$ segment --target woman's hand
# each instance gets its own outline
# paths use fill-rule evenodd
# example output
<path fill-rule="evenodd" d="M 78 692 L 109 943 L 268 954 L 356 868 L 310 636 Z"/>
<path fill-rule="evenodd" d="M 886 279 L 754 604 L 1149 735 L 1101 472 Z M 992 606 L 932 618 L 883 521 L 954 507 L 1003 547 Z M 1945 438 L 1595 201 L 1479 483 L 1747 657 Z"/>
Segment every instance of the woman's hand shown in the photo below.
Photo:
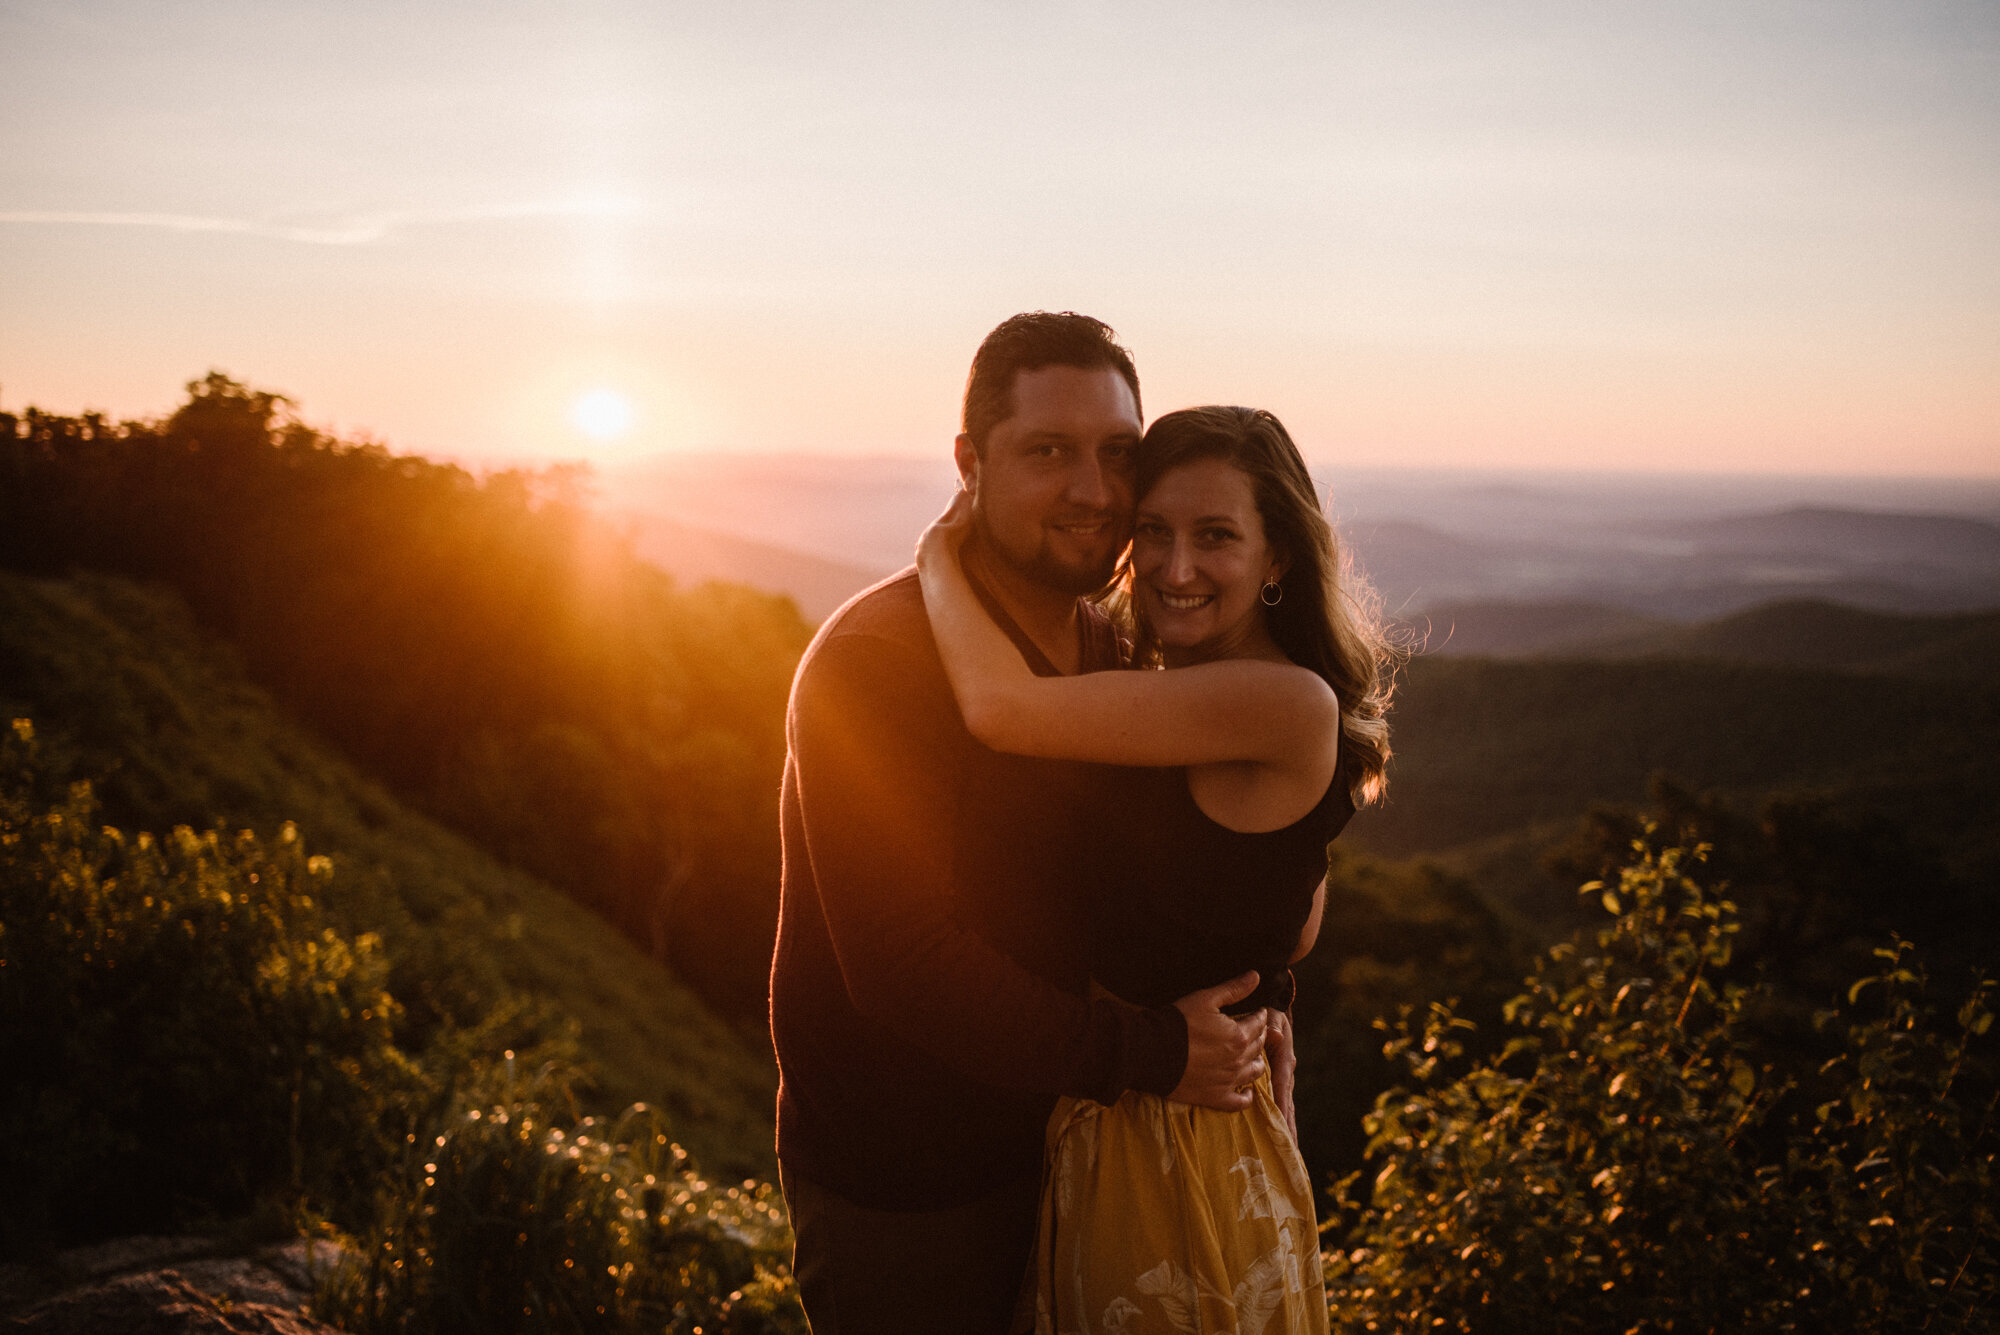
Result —
<path fill-rule="evenodd" d="M 916 563 L 920 573 L 935 569 L 942 560 L 956 560 L 971 530 L 973 506 L 971 492 L 962 489 L 955 494 L 945 512 L 927 527 L 918 541 Z"/>

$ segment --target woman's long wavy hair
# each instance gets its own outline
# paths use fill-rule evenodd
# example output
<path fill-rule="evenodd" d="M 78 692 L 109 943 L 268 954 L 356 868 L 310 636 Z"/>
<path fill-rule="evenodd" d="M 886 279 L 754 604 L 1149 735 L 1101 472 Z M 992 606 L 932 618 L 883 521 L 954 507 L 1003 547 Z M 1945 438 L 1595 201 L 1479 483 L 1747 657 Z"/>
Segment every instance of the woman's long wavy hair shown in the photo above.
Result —
<path fill-rule="evenodd" d="M 1286 563 L 1278 604 L 1261 608 L 1273 641 L 1294 662 L 1315 672 L 1332 686 L 1340 706 L 1342 769 L 1357 807 L 1378 799 L 1386 786 L 1386 767 L 1391 753 L 1387 715 L 1400 655 L 1383 632 L 1376 596 L 1345 559 L 1299 451 L 1282 424 L 1268 411 L 1231 406 L 1206 406 L 1175 411 L 1158 418 L 1146 432 L 1137 457 L 1136 494 L 1142 499 L 1164 475 L 1176 468 L 1205 459 L 1223 459 L 1249 477 L 1267 540 Z M 1129 553 L 1121 564 L 1117 586 L 1134 621 L 1136 656 L 1142 665 L 1160 662 L 1159 646 L 1130 596 L 1131 569 Z"/>

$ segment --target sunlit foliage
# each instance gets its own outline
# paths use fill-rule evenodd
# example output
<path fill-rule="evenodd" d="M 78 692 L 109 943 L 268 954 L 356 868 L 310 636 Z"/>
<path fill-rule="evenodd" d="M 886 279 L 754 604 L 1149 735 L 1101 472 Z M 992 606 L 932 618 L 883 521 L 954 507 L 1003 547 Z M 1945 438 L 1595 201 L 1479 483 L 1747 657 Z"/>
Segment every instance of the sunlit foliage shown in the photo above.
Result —
<path fill-rule="evenodd" d="M 1921 943 L 1930 966 L 1953 978 L 2000 963 L 2000 941 L 1987 904 L 1996 881 L 1990 873 L 1951 870 L 1969 852 L 1958 839 L 1929 838 L 1873 803 L 1835 800 L 1820 792 L 1772 793 L 1748 804 L 1655 776 L 1646 810 L 1597 806 L 1542 855 L 1553 886 L 1616 878 L 1636 843 L 1706 845 L 1704 881 L 1726 885 L 1739 913 L 1732 954 L 1737 974 L 1746 962 L 1763 970 L 1767 981 L 1790 995 L 1797 1025 L 1809 1027 L 1811 1013 L 1872 964 L 1873 951 L 1893 934 Z M 1580 911 L 1593 907 L 1587 899 L 1573 901 Z"/>
<path fill-rule="evenodd" d="M 785 692 L 808 631 L 788 600 L 725 585 L 680 589 L 592 511 L 577 472 L 503 473 L 479 481 L 461 469 L 318 433 L 291 417 L 286 399 L 212 374 L 190 385 L 188 401 L 163 421 L 112 424 L 94 417 L 0 416 L 0 566 L 55 575 L 79 566 L 164 582 L 182 594 L 204 628 L 233 642 L 254 678 L 398 792 L 599 911 L 727 1011 L 758 1015 L 777 901 L 776 811 Z"/>
<path fill-rule="evenodd" d="M 345 935 L 325 922 L 318 901 L 334 871 L 326 858 L 310 856 L 289 826 L 276 841 L 180 827 L 160 839 L 104 826 L 87 784 L 48 808 L 29 799 L 32 728 L 17 719 L 0 752 L 0 1090 L 0 1244 L 11 1253 L 108 1230 L 161 1226 L 180 1217 L 244 1212 L 272 1195 L 360 1216 L 407 1122 L 428 1093 L 422 1073 L 394 1041 L 395 1002 L 385 990 L 386 968 L 377 938 Z"/>
<path fill-rule="evenodd" d="M 559 1042 L 522 1056 L 538 1073 L 514 1090 L 515 1052 L 493 1052 L 482 1029 L 446 1029 L 419 1054 L 397 1044 L 400 1015 L 379 939 L 332 926 L 324 909 L 340 870 L 286 826 L 275 839 L 181 826 L 162 839 L 106 827 L 87 783 L 51 803 L 38 798 L 33 725 L 16 719 L 0 741 L 0 1118 L 0 1256 L 26 1256 L 111 1232 L 209 1225 L 253 1214 L 275 1229 L 307 1222 L 356 1240 L 349 1261 L 328 1270 L 319 1302 L 358 1331 L 650 1330 L 783 1331 L 803 1329 L 786 1262 L 790 1239 L 773 1187 L 753 1180 L 714 1184 L 702 1178 L 658 1111 L 638 1105 L 610 1123 L 579 1115 L 571 1087 L 578 1075 Z"/>
<path fill-rule="evenodd" d="M 1944 1024 L 1925 1006 L 1923 977 L 1902 945 L 1882 951 L 1882 973 L 1852 986 L 1845 1014 L 1824 1017 L 1840 1048 L 1820 1070 L 1786 1071 L 1758 1053 L 1746 1015 L 1756 989 L 1715 980 L 1729 964 L 1737 926 L 1734 905 L 1707 892 L 1691 872 L 1698 851 L 1641 846 L 1615 884 L 1586 886 L 1617 917 L 1587 946 L 1553 949 L 1505 1011 L 1511 1035 L 1491 1060 L 1468 1060 L 1464 1040 L 1470 1024 L 1444 1003 L 1400 1022 L 1389 1045 L 1413 1084 L 1383 1093 L 1367 1122 L 1376 1176 L 1365 1205 L 1345 1180 L 1329 1227 L 1328 1280 L 1336 1327 L 1345 1330 L 1735 1331 L 1972 1329 L 2000 1298 L 2000 1248 L 1996 1248 L 1994 1075 L 1982 1042 L 1992 1022 L 1991 987 L 1982 982 Z"/>
<path fill-rule="evenodd" d="M 1372 1019 L 1454 997 L 1454 1012 L 1479 1028 L 1459 1031 L 1469 1057 L 1491 1057 L 1506 1038 L 1501 1009 L 1535 959 L 1554 942 L 1595 932 L 1603 914 L 1596 897 L 1577 897 L 1574 886 L 1592 878 L 1616 881 L 1640 842 L 1650 849 L 1706 844 L 1703 883 L 1726 886 L 1734 911 L 1729 964 L 1708 973 L 1715 983 L 1758 983 L 1743 1020 L 1747 1042 L 1787 1071 L 1816 1067 L 1837 1049 L 1833 1036 L 1814 1027 L 1814 1014 L 1875 963 L 1871 952 L 1894 935 L 1917 942 L 1951 1006 L 1966 978 L 2000 965 L 2000 939 L 1987 906 L 1995 881 L 1942 829 L 1918 826 L 1891 813 L 1892 804 L 1811 791 L 1735 795 L 1701 792 L 1656 774 L 1646 807 L 1599 804 L 1566 826 L 1533 828 L 1443 859 L 1386 860 L 1337 842 L 1331 853 L 1326 919 L 1318 949 L 1295 967 L 1299 984 L 1295 1018 L 1301 1054 L 1299 1108 L 1302 1148 L 1317 1177 L 1339 1175 L 1361 1163 L 1360 1122 L 1378 1090 L 1400 1078 L 1400 1065 L 1384 1059 Z M 1989 774 L 1953 800 L 1976 803 Z M 1936 779 L 1898 771 L 1889 780 L 1933 785 Z M 1594 753 L 1577 755 L 1578 768 L 1597 764 Z"/>
<path fill-rule="evenodd" d="M 703 1178 L 655 1111 L 637 1104 L 616 1119 L 575 1118 L 557 1073 L 543 1072 L 521 1096 L 462 1112 L 434 1136 L 410 1139 L 403 1173 L 386 1192 L 381 1215 L 353 1261 L 327 1275 L 316 1306 L 356 1335 L 501 1335 L 505 1332 L 801 1332 L 805 1325 L 789 1269 L 790 1235 L 775 1188 L 755 1181 L 713 1182 Z"/>

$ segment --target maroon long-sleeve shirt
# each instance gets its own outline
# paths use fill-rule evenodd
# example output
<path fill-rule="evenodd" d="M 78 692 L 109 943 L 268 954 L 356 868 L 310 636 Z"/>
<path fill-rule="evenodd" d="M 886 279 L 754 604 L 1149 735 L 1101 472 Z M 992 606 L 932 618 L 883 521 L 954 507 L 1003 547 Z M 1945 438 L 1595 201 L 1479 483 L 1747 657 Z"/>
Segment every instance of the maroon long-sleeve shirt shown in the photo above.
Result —
<path fill-rule="evenodd" d="M 947 1208 L 1039 1170 L 1044 1121 L 1060 1093 L 1112 1102 L 1127 1088 L 1169 1094 L 1185 1068 L 1188 1035 L 1179 1011 L 1090 998 L 1081 899 L 1096 786 L 1092 766 L 1000 755 L 966 732 L 938 656 L 913 570 L 860 594 L 830 619 L 804 654 L 792 691 L 782 798 L 783 884 L 771 993 L 772 1030 L 779 1062 L 778 1153 L 788 1168 L 859 1204 L 888 1209 Z M 1100 615 L 1086 606 L 1085 670 L 1116 667 L 1116 642 Z M 1011 623 L 1010 630 L 1038 673 L 1055 671 Z"/>

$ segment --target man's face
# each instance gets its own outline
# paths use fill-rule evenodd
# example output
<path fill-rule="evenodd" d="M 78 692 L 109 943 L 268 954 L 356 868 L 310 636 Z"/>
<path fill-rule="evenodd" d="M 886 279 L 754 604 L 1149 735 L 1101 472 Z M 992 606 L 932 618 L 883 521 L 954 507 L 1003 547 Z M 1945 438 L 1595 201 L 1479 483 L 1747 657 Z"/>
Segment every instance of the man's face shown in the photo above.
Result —
<path fill-rule="evenodd" d="M 1014 413 L 989 432 L 983 455 L 976 455 L 967 439 L 960 437 L 957 456 L 962 476 L 974 494 L 976 528 L 991 555 L 1019 574 L 1053 590 L 1081 596 L 1107 583 L 1131 530 L 1134 453 L 1142 435 L 1138 409 L 1129 385 L 1115 368 L 1083 369 L 1056 365 L 1017 372 L 1013 388 Z"/>

